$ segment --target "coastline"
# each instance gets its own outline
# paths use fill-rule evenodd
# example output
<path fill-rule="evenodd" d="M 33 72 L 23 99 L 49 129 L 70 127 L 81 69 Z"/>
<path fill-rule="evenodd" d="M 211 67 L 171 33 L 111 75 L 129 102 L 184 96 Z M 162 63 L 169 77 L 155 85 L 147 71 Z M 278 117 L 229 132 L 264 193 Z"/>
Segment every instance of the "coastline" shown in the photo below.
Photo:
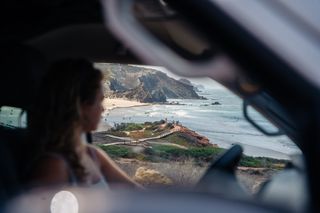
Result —
<path fill-rule="evenodd" d="M 258 157 L 270 157 L 276 159 L 284 159 L 288 160 L 293 153 L 286 151 L 287 147 L 279 147 L 282 149 L 274 149 L 274 143 L 270 143 L 270 146 L 265 146 L 264 143 L 259 144 L 259 143 L 256 144 L 251 141 L 255 140 L 259 136 L 248 138 L 243 137 L 239 138 L 232 138 L 233 136 L 228 138 L 216 137 L 214 141 L 212 141 L 212 135 L 209 141 L 213 144 L 217 144 L 219 147 L 224 148 L 231 146 L 231 144 L 237 143 L 242 145 L 244 149 L 244 153 L 249 156 Z M 158 104 L 160 107 L 160 111 L 163 104 L 141 103 L 137 101 L 133 101 L 124 99 L 112 99 L 106 98 L 104 101 L 104 106 L 106 110 L 102 118 L 102 127 L 98 128 L 97 132 L 101 131 L 105 131 L 111 128 L 111 126 L 107 124 L 105 119 L 109 116 L 109 113 L 114 116 L 112 110 L 118 108 L 128 108 L 142 106 L 154 106 L 153 110 L 159 110 Z M 154 121 L 159 118 L 147 116 L 145 121 Z M 123 109 L 122 113 L 115 116 L 118 117 L 124 115 L 128 115 L 124 113 L 126 113 L 126 109 Z M 200 134 L 208 136 L 200 131 L 195 130 L 197 129 L 191 129 Z M 171 111 L 176 114 L 180 112 L 179 110 Z M 180 118 L 179 120 L 183 125 L 185 121 Z M 277 142 L 277 146 L 284 146 Z M 141 116 L 146 116 L 144 111 Z M 174 108 L 175 106 L 168 105 L 168 106 Z M 128 114 L 131 116 L 136 116 L 132 114 Z M 269 143 L 269 137 L 268 140 L 266 143 Z M 177 115 L 178 118 L 181 115 Z M 150 120 L 147 118 L 150 117 Z"/>
<path fill-rule="evenodd" d="M 127 108 L 139 106 L 144 106 L 153 105 L 150 103 L 142 103 L 138 101 L 134 101 L 125 99 L 115 98 L 104 98 L 103 103 L 102 103 L 105 110 L 104 114 L 106 114 L 110 111 L 116 108 Z"/>
<path fill-rule="evenodd" d="M 96 131 L 93 132 L 98 132 L 105 131 L 109 130 L 112 126 L 108 125 L 104 120 L 111 110 L 118 108 L 128 108 L 140 106 L 148 106 L 152 104 L 150 103 L 141 103 L 141 102 L 124 99 L 116 98 L 104 98 L 103 102 L 102 103 L 104 110 L 104 111 L 101 116 L 101 120 L 98 126 Z"/>

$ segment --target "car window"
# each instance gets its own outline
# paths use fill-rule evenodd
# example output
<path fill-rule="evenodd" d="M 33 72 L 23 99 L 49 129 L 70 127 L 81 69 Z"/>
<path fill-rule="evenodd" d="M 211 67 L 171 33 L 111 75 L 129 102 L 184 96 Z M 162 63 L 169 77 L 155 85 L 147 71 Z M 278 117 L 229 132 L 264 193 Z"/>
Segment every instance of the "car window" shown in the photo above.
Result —
<path fill-rule="evenodd" d="M 27 125 L 27 117 L 26 113 L 23 109 L 15 107 L 6 106 L 2 106 L 0 109 L 0 125 L 5 127 L 12 128 L 25 128 Z"/>
<path fill-rule="evenodd" d="M 244 118 L 242 108 L 242 100 L 222 86 L 209 78 L 187 79 L 173 74 L 161 67 L 154 67 L 118 64 L 95 63 L 95 65 L 102 70 L 105 76 L 104 86 L 105 99 L 103 103 L 106 110 L 102 116 L 99 128 L 93 135 L 93 143 L 108 153 L 115 161 L 122 168 L 137 181 L 146 186 L 166 186 L 170 187 L 181 186 L 193 186 L 199 180 L 210 164 L 210 162 L 225 150 L 235 144 L 239 144 L 243 147 L 245 155 L 240 162 L 237 172 L 237 176 L 245 187 L 252 193 L 256 192 L 260 185 L 275 173 L 282 169 L 289 160 L 292 154 L 301 153 L 296 145 L 286 136 L 268 137 L 256 129 Z M 250 109 L 251 116 L 263 127 L 269 129 L 276 128 L 257 112 Z"/>

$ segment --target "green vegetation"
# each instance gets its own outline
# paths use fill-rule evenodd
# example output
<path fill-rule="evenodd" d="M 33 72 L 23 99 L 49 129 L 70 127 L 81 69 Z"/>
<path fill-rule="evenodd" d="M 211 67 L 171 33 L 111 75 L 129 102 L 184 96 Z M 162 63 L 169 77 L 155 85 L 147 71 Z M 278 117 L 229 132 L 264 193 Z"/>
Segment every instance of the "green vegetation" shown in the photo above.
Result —
<path fill-rule="evenodd" d="M 225 149 L 214 147 L 191 147 L 187 149 L 184 149 L 168 145 L 154 145 L 150 148 L 146 148 L 142 153 L 133 152 L 133 148 L 119 145 L 105 146 L 99 145 L 100 149 L 101 148 L 113 158 L 131 158 L 143 161 L 161 162 L 162 161 L 182 161 L 186 159 L 193 159 L 199 163 L 206 163 L 210 162 L 218 157 Z M 255 157 L 243 156 L 238 166 L 250 167 L 263 168 L 269 168 L 278 169 L 283 167 L 286 162 L 285 160 L 279 160 L 270 158 L 260 157 Z"/>
<path fill-rule="evenodd" d="M 114 124 L 116 125 L 112 128 L 113 130 L 114 131 L 131 131 L 140 130 L 144 128 L 144 125 L 143 124 L 131 123 L 122 123 L 118 124 Z"/>
<path fill-rule="evenodd" d="M 184 149 L 172 146 L 166 145 L 154 145 L 153 147 L 155 155 L 157 155 L 161 157 L 162 158 L 169 160 L 176 160 L 184 158 L 193 158 L 198 161 L 203 161 L 207 162 L 214 158 L 220 153 L 224 150 L 223 149 L 214 147 L 205 147 L 201 148 L 195 147 L 191 147 L 188 149 Z"/>
<path fill-rule="evenodd" d="M 105 151 L 110 157 L 115 158 L 130 158 L 134 157 L 134 152 L 129 148 L 121 146 L 105 146 L 99 145 L 99 147 Z"/>
<path fill-rule="evenodd" d="M 287 162 L 286 160 L 282 160 L 270 158 L 264 157 L 257 157 L 243 156 L 241 160 L 239 165 L 242 166 L 246 167 L 269 168 L 276 168 L 274 169 L 282 168 Z"/>
<path fill-rule="evenodd" d="M 127 137 L 131 135 L 127 135 L 126 130 L 127 132 L 141 130 L 145 127 L 144 126 L 143 124 L 129 123 L 121 123 L 119 124 L 115 124 L 115 126 L 108 131 L 106 132 L 109 134 L 120 137 Z M 135 138 L 134 136 L 133 138 Z"/>
<path fill-rule="evenodd" d="M 125 123 L 115 124 L 115 125 L 112 129 L 112 131 L 132 131 L 141 130 L 145 128 L 148 130 L 155 130 L 159 128 L 159 125 L 167 123 L 163 120 L 159 120 L 161 121 L 150 122 L 140 123 Z M 169 122 L 168 125 L 170 124 Z M 172 124 L 171 125 L 172 127 Z"/>
<path fill-rule="evenodd" d="M 139 139 L 153 137 L 158 135 L 160 134 L 153 133 L 153 132 L 149 130 L 146 130 L 142 131 L 133 131 L 129 133 L 129 136 L 134 139 Z"/>
<path fill-rule="evenodd" d="M 154 137 L 159 135 L 173 127 L 173 123 L 167 123 L 163 120 L 159 120 L 161 121 L 150 122 L 140 123 L 126 123 L 114 124 L 116 125 L 107 132 L 107 133 L 115 136 L 124 137 L 128 137 L 128 136 L 134 139 L 139 139 L 143 138 Z M 160 125 L 165 124 L 167 125 L 162 126 Z M 128 134 L 125 132 L 129 132 Z"/>
<path fill-rule="evenodd" d="M 148 161 L 149 158 L 143 154 L 134 152 L 130 147 L 121 146 L 113 145 L 109 146 L 97 145 L 102 149 L 112 158 L 128 158 L 135 159 L 143 161 Z"/>
<path fill-rule="evenodd" d="M 185 137 L 181 137 L 180 133 L 174 133 L 170 135 L 164 138 L 162 138 L 171 143 L 173 143 L 187 147 L 191 147 L 194 145 L 190 144 L 190 143 Z"/>
<path fill-rule="evenodd" d="M 105 146 L 99 146 L 113 158 L 131 158 L 146 161 L 160 162 L 163 161 L 183 161 L 187 159 L 192 159 L 196 162 L 201 164 L 210 162 L 218 157 L 224 150 L 224 149 L 212 146 L 200 144 L 194 139 L 194 135 L 189 135 L 184 132 L 176 132 L 163 138 L 157 143 L 152 143 L 151 147 L 145 148 L 139 153 L 135 152 L 132 146 L 119 145 Z M 141 123 L 123 123 L 117 124 L 107 133 L 122 137 L 130 137 L 136 140 L 138 139 L 154 137 L 170 130 L 174 125 L 174 123 L 168 123 L 163 120 L 158 121 Z M 243 155 L 238 166 L 264 168 L 273 168 L 277 169 L 281 168 L 285 165 L 286 161 L 262 157 L 251 157 Z M 176 147 L 174 144 L 181 145 Z"/>

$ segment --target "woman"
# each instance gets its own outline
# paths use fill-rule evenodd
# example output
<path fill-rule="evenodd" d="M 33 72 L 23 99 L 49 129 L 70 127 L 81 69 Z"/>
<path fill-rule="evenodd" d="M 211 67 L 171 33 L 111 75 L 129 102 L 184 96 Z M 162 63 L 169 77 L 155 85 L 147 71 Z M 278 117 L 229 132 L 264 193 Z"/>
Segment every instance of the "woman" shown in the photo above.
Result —
<path fill-rule="evenodd" d="M 100 120 L 101 114 L 103 110 L 102 102 L 104 98 L 102 84 L 103 76 L 101 72 L 93 67 L 91 63 L 82 59 L 69 59 L 55 63 L 51 68 L 44 78 L 38 99 L 31 117 L 30 126 L 33 140 L 37 140 L 37 160 L 32 170 L 32 183 L 37 185 L 66 184 L 88 186 L 105 186 L 117 184 L 123 184 L 131 186 L 138 186 L 135 182 L 130 179 L 124 172 L 120 170 L 110 158 L 100 149 L 86 143 L 84 137 L 85 133 L 95 130 Z"/>

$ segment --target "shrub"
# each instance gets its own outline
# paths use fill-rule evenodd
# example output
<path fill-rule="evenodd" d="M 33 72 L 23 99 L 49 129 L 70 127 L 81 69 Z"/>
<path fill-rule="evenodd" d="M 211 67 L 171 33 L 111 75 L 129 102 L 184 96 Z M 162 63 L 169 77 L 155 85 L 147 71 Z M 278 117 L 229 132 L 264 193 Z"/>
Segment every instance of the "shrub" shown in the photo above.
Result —
<path fill-rule="evenodd" d="M 207 161 L 211 161 L 212 159 L 217 157 L 223 150 L 224 149 L 213 147 L 208 147 L 206 148 L 191 148 L 187 151 L 189 151 L 189 156 L 200 160 Z"/>
<path fill-rule="evenodd" d="M 167 159 L 188 158 L 193 158 L 197 160 L 208 161 L 210 161 L 220 153 L 224 150 L 223 149 L 214 147 L 200 148 L 195 148 L 193 147 L 188 149 L 184 149 L 172 146 L 166 145 L 155 145 L 154 148 L 154 152 L 161 157 Z"/>
<path fill-rule="evenodd" d="M 103 150 L 113 158 L 133 158 L 142 161 L 160 162 L 169 160 L 182 162 L 186 159 L 192 159 L 196 164 L 201 166 L 210 162 L 217 158 L 225 149 L 214 147 L 191 147 L 188 149 L 183 149 L 178 147 L 167 145 L 153 145 L 152 148 L 147 148 L 141 153 L 137 153 L 132 150 L 132 148 L 117 145 L 107 146 L 99 145 Z M 239 166 L 252 167 L 261 167 L 266 168 L 281 169 L 288 162 L 285 160 L 279 160 L 270 158 L 262 157 L 252 157 L 244 155 L 240 161 Z"/>
<path fill-rule="evenodd" d="M 112 131 L 129 131 L 140 130 L 144 128 L 144 124 L 128 123 L 122 123 L 118 124 L 116 123 L 112 129 Z"/>
<path fill-rule="evenodd" d="M 144 154 L 149 155 L 154 155 L 155 153 L 153 149 L 148 147 L 149 148 L 145 148 L 144 150 Z"/>
<path fill-rule="evenodd" d="M 278 168 L 280 164 L 281 165 L 285 165 L 288 161 L 264 157 L 257 157 L 243 156 L 239 164 L 240 166 L 251 167 L 256 167 L 273 168 Z"/>
<path fill-rule="evenodd" d="M 144 125 L 143 124 L 129 123 L 128 123 L 124 130 L 125 131 L 129 131 L 140 130 L 144 128 Z"/>
<path fill-rule="evenodd" d="M 181 133 L 174 133 L 164 138 L 167 141 L 171 143 L 173 143 L 188 147 L 191 146 L 191 145 L 188 140 L 184 139 L 186 138 L 181 137 Z"/>
<path fill-rule="evenodd" d="M 104 150 L 107 154 L 114 158 L 121 157 L 125 158 L 134 157 L 134 154 L 129 148 L 115 145 L 107 146 L 102 146 L 100 145 L 99 147 Z"/>

